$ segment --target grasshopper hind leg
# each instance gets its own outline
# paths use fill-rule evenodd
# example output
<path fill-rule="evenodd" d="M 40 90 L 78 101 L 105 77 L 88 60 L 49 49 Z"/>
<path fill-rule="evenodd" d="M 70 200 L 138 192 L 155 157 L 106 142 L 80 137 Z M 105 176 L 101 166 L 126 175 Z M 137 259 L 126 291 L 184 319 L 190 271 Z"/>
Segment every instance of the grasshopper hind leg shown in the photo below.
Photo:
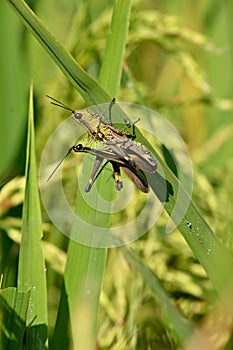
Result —
<path fill-rule="evenodd" d="M 96 157 L 96 158 L 92 172 L 91 176 L 88 182 L 88 183 L 85 188 L 85 192 L 89 192 L 91 189 L 95 181 L 100 174 L 103 169 L 103 167 L 102 166 L 99 172 L 98 171 L 104 159 L 100 157 Z M 105 164 L 104 165 L 105 167 Z"/>
<path fill-rule="evenodd" d="M 119 191 L 123 188 L 123 182 L 121 180 L 120 166 L 115 162 L 111 162 L 113 167 L 114 175 L 116 190 Z"/>
<path fill-rule="evenodd" d="M 99 157 L 96 157 L 96 158 L 92 172 L 91 176 L 85 188 L 85 192 L 89 192 L 91 189 L 94 183 L 101 173 L 105 167 L 110 161 L 105 162 L 102 166 L 100 169 L 100 167 L 104 159 Z M 113 167 L 114 175 L 116 190 L 119 191 L 123 188 L 123 183 L 121 180 L 120 166 L 115 162 L 111 162 L 111 163 Z"/>

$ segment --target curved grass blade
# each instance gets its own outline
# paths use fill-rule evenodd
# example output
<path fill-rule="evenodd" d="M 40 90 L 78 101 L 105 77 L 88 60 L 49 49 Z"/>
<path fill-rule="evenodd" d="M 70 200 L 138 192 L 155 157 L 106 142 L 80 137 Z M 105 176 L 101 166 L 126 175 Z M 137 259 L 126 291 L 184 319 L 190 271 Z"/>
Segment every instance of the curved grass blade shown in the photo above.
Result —
<path fill-rule="evenodd" d="M 151 188 L 163 203 L 168 214 L 171 214 L 176 204 L 176 196 L 178 192 L 178 185 L 179 187 L 179 194 L 185 202 L 189 201 L 189 206 L 181 222 L 176 222 L 176 216 L 172 219 L 182 234 L 198 260 L 205 270 L 214 287 L 219 294 L 220 295 L 230 287 L 233 293 L 233 259 L 231 255 L 223 245 L 218 240 L 211 229 L 202 216 L 182 185 L 169 168 L 163 163 L 163 170 L 167 187 L 166 199 L 160 191 L 164 179 L 159 173 L 159 168 L 156 174 L 148 174 L 148 178 Z M 157 154 L 157 159 L 160 164 L 159 156 Z M 230 305 L 226 306 L 229 308 Z"/>
<path fill-rule="evenodd" d="M 92 105 L 98 103 L 110 102 L 111 98 L 107 93 L 94 79 L 83 70 L 75 60 L 56 39 L 24 1 L 18 0 L 6 0 L 14 9 L 26 26 L 51 57 L 68 79 L 80 93 L 88 104 Z"/>

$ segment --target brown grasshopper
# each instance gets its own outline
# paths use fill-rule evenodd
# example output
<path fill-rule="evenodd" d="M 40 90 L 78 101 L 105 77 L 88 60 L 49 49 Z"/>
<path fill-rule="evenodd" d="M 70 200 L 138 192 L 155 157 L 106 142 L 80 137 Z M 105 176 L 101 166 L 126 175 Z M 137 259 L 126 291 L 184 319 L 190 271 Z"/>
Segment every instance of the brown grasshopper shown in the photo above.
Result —
<path fill-rule="evenodd" d="M 72 112 L 72 117 L 84 127 L 88 133 L 88 137 L 83 139 L 79 143 L 72 146 L 55 168 L 47 180 L 49 180 L 60 165 L 72 150 L 78 153 L 82 152 L 89 153 L 95 156 L 95 161 L 91 175 L 85 190 L 88 193 L 91 189 L 93 184 L 104 168 L 109 161 L 113 168 L 116 190 L 120 191 L 124 187 L 121 178 L 121 168 L 130 179 L 142 192 L 147 193 L 149 190 L 149 186 L 144 171 L 150 173 L 154 173 L 157 167 L 157 163 L 155 159 L 151 157 L 150 153 L 142 148 L 142 146 L 135 142 L 135 124 L 138 120 L 132 123 L 126 122 L 126 128 L 121 130 L 114 127 L 111 120 L 111 110 L 115 102 L 114 98 L 108 106 L 109 110 L 109 123 L 104 122 L 103 113 L 96 113 L 90 110 L 80 111 L 76 111 L 57 100 L 49 96 L 48 96 L 52 101 L 51 103 L 55 105 L 68 110 Z M 133 127 L 133 134 L 125 131 L 128 127 Z M 104 159 L 106 161 L 103 165 Z"/>

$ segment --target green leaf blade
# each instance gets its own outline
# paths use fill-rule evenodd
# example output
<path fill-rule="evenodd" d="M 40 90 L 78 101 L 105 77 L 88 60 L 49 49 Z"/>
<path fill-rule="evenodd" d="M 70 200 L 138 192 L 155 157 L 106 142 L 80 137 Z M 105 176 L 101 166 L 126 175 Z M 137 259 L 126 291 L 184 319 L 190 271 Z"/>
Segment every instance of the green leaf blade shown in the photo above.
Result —
<path fill-rule="evenodd" d="M 92 350 L 95 344 L 100 292 L 104 273 L 107 255 L 107 249 L 83 246 L 71 240 L 69 244 L 68 253 L 68 257 L 64 277 L 64 283 L 60 308 L 53 340 L 53 348 L 58 349 L 61 343 L 68 348 L 69 341 L 68 336 L 68 331 L 61 333 L 62 329 L 66 328 L 70 317 L 74 348 L 77 349 L 83 348 Z M 112 27 L 112 31 L 106 48 L 104 61 L 102 67 L 100 81 L 105 89 L 109 92 L 115 94 L 118 88 L 120 78 L 115 78 L 121 76 L 123 53 L 128 25 L 128 15 L 130 1 L 127 1 L 127 6 L 120 10 L 117 4 L 114 9 L 112 22 L 116 22 Z M 111 211 L 105 212 L 98 211 L 98 197 L 92 192 L 88 193 L 89 199 L 91 206 L 88 205 L 80 192 L 78 192 L 75 212 L 86 222 L 91 223 L 98 234 L 98 226 L 101 222 L 102 227 L 110 227 L 111 221 Z M 100 193 L 104 188 L 104 193 L 111 207 L 111 200 L 114 194 L 115 189 L 112 181 L 107 181 L 103 173 L 98 181 Z M 77 227 L 73 227 L 73 231 L 81 235 L 87 236 L 92 234 L 85 228 Z M 119 33 L 118 41 L 121 41 L 122 48 L 115 51 L 113 60 L 112 57 L 114 43 Z M 83 174 L 87 179 L 90 175 L 84 166 Z M 116 23 L 122 27 L 122 32 L 119 32 Z M 126 14 L 123 17 L 121 12 L 127 10 Z M 65 299 L 68 294 L 68 300 Z M 68 304 L 69 310 L 66 309 Z M 110 102 L 111 98 L 107 101 Z M 113 71 L 111 67 L 114 67 Z"/>
<path fill-rule="evenodd" d="M 16 349 L 23 349 L 23 339 L 25 331 L 27 314 L 29 305 L 30 292 L 19 292 L 16 288 L 10 287 L 0 291 L 0 313 L 2 317 L 1 320 L 0 346 L 1 349 L 13 350 Z"/>
<path fill-rule="evenodd" d="M 115 1 L 111 26 L 107 41 L 105 53 L 104 58 L 99 77 L 99 80 L 102 86 L 115 98 L 118 94 L 118 89 L 119 89 L 122 70 L 122 66 L 125 47 L 127 38 L 131 1 L 129 0 L 126 1 L 118 0 Z"/>
<path fill-rule="evenodd" d="M 28 138 L 26 164 L 26 180 L 25 199 L 23 207 L 22 230 L 22 237 L 19 258 L 18 285 L 18 290 L 24 292 L 30 291 L 30 308 L 28 309 L 27 322 L 26 342 L 34 349 L 38 345 L 38 339 L 40 339 L 41 344 L 45 344 L 47 337 L 47 297 L 44 259 L 41 247 L 42 229 L 42 225 L 40 205 L 39 195 L 37 181 L 36 167 L 35 146 L 33 119 L 33 102 L 32 87 L 31 85 L 30 96 L 30 100 L 28 124 Z"/>
<path fill-rule="evenodd" d="M 35 14 L 28 6 L 25 2 L 18 0 L 9 0 L 9 2 L 24 23 L 38 41 L 51 57 L 68 79 L 80 93 L 88 104 L 92 105 L 96 103 L 103 103 L 109 101 L 110 97 L 91 76 L 87 74 L 75 60 L 55 38 Z"/>

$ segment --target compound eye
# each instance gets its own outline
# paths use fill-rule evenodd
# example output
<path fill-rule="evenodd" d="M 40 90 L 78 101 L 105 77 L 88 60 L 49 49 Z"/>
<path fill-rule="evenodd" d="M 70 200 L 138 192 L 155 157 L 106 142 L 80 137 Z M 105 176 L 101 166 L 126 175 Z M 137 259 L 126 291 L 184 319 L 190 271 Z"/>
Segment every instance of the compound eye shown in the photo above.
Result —
<path fill-rule="evenodd" d="M 78 144 L 74 146 L 73 145 L 73 149 L 75 152 L 79 152 L 83 150 L 83 145 L 82 144 Z"/>
<path fill-rule="evenodd" d="M 75 112 L 74 110 L 73 115 L 74 119 L 79 120 L 83 119 L 82 118 L 82 113 L 78 112 Z"/>

